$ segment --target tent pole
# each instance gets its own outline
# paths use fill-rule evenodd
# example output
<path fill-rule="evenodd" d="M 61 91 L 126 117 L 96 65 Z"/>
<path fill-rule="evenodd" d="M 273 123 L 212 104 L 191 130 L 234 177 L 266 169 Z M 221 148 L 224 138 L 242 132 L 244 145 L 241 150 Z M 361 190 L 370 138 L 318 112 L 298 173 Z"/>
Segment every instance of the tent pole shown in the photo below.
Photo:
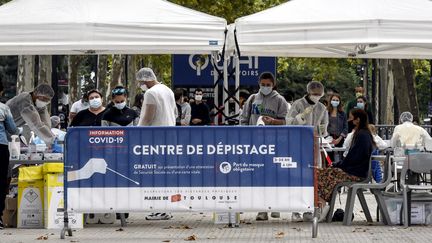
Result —
<path fill-rule="evenodd" d="M 223 62 L 223 75 L 224 79 L 223 86 L 223 99 L 224 115 L 222 118 L 222 124 L 225 124 L 225 116 L 229 115 L 229 103 L 227 99 L 228 99 L 228 88 L 229 90 L 228 83 L 228 65 L 229 59 L 225 59 L 224 57 Z"/>
<path fill-rule="evenodd" d="M 233 114 L 237 115 L 239 114 L 240 106 L 239 102 L 239 98 L 240 88 L 239 90 L 240 82 L 240 62 L 238 54 L 236 54 L 234 58 L 235 68 L 235 100 L 236 98 L 235 107 L 235 113 Z M 240 125 L 240 117 L 238 117 L 239 123 Z"/>
<path fill-rule="evenodd" d="M 214 117 L 214 124 L 217 125 L 218 125 L 218 121 L 219 111 L 218 113 L 219 105 L 219 83 L 218 85 L 219 77 L 219 71 L 218 73 L 216 68 L 217 64 L 217 57 L 218 53 L 216 52 L 212 52 L 211 57 L 211 59 L 214 63 L 213 67 L 214 73 L 214 106 L 216 110 L 216 113 Z"/>

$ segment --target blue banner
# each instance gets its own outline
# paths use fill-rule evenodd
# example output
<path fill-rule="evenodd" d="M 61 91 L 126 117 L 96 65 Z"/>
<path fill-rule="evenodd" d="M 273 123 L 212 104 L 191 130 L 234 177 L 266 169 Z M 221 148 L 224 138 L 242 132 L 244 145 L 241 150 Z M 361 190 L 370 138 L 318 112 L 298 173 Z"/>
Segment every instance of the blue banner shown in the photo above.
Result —
<path fill-rule="evenodd" d="M 67 133 L 65 162 L 67 175 L 67 186 L 69 194 L 74 195 L 71 203 L 75 209 L 88 204 L 87 208 L 104 207 L 100 205 L 93 206 L 91 198 L 99 195 L 105 202 L 107 208 L 119 208 L 119 201 L 124 200 L 124 196 L 115 195 L 118 199 L 111 199 L 106 196 L 123 190 L 124 195 L 136 194 L 142 196 L 143 204 L 132 207 L 133 211 L 145 207 L 145 201 L 154 198 L 173 202 L 194 203 L 186 201 L 197 196 L 215 197 L 218 195 L 234 201 L 223 202 L 231 208 L 238 203 L 239 208 L 256 209 L 268 207 L 263 198 L 263 203 L 245 206 L 241 202 L 240 198 L 250 203 L 253 191 L 259 195 L 266 192 L 274 196 L 267 198 L 267 203 L 272 203 L 273 207 L 289 207 L 289 204 L 280 201 L 284 196 L 291 198 L 288 194 L 294 191 L 300 201 L 294 208 L 301 209 L 300 205 L 309 208 L 313 202 L 314 172 L 314 140 L 312 127 L 290 126 L 256 127 L 227 127 L 122 127 L 70 128 Z M 169 204 L 163 207 L 172 210 L 175 205 Z M 167 189 L 166 191 L 151 191 L 152 188 Z M 103 192 L 96 189 L 108 189 Z M 192 192 L 188 188 L 197 189 Z M 141 196 L 136 196 L 138 201 Z M 296 201 L 291 199 L 290 203 Z"/>
<path fill-rule="evenodd" d="M 211 59 L 209 55 L 173 55 L 172 75 L 173 86 L 207 87 L 213 87 L 214 81 L 214 75 L 215 75 Z M 276 57 L 240 57 L 240 85 L 249 86 L 257 86 L 259 75 L 263 72 L 270 72 L 276 74 Z M 223 70 L 223 66 L 222 62 L 217 63 L 219 70 Z M 231 60 L 228 70 L 233 70 L 233 61 Z M 233 79 L 230 80 L 230 85 L 234 85 Z"/>

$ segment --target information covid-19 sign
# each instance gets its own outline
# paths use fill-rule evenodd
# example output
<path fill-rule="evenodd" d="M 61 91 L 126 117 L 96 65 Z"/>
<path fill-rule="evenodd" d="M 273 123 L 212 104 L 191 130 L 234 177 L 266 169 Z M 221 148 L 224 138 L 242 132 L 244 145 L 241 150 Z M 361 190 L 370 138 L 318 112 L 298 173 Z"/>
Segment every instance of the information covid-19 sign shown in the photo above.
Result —
<path fill-rule="evenodd" d="M 68 130 L 66 145 L 65 167 L 67 179 L 67 200 L 69 210 L 81 212 L 127 212 L 160 210 L 183 211 L 217 211 L 238 210 L 242 211 L 275 210 L 292 210 L 305 211 L 313 208 L 314 196 L 314 147 L 313 128 L 309 127 L 294 126 L 252 127 L 230 127 L 164 127 L 72 128 Z"/>
<path fill-rule="evenodd" d="M 215 71 L 213 67 L 214 63 L 213 59 L 208 55 L 173 55 L 172 77 L 174 86 L 205 87 L 213 87 Z M 263 72 L 270 72 L 274 74 L 276 73 L 276 57 L 240 57 L 240 85 L 251 86 L 257 86 L 259 75 Z M 223 70 L 223 65 L 221 61 L 215 65 L 219 70 Z M 228 70 L 232 70 L 233 66 L 233 60 L 231 58 Z M 230 80 L 230 85 L 234 85 L 234 81 Z"/>

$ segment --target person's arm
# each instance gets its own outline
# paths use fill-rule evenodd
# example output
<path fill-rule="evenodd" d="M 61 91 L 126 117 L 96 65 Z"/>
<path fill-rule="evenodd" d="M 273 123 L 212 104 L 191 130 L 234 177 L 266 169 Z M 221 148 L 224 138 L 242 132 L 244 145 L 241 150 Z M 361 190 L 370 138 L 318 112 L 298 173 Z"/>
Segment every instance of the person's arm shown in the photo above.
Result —
<path fill-rule="evenodd" d="M 14 123 L 13 117 L 9 108 L 6 107 L 5 111 L 4 109 L 4 122 L 5 128 L 8 134 L 13 135 L 17 135 L 19 134 L 19 130 L 16 126 L 15 121 Z"/>
<path fill-rule="evenodd" d="M 297 117 L 301 112 L 300 105 L 300 103 L 298 102 L 294 102 L 286 117 L 286 124 L 289 125 L 301 125 L 298 120 Z"/>
<path fill-rule="evenodd" d="M 396 147 L 399 140 L 400 135 L 399 134 L 399 128 L 397 125 L 394 129 L 391 140 L 390 141 L 391 147 L 394 148 Z"/>
<path fill-rule="evenodd" d="M 52 134 L 50 127 L 45 124 L 41 119 L 40 113 L 38 112 L 34 106 L 28 106 L 21 111 L 21 115 L 23 119 L 27 124 L 29 126 L 30 130 L 34 131 L 38 137 L 42 139 L 45 143 L 45 144 L 50 145 L 54 142 L 55 138 L 54 134 Z"/>
<path fill-rule="evenodd" d="M 388 148 L 388 146 L 386 142 L 379 136 L 378 135 L 374 135 L 373 137 L 376 144 L 379 150 L 383 150 L 387 148 Z"/>
<path fill-rule="evenodd" d="M 324 109 L 324 113 L 320 122 L 320 126 L 319 129 L 321 134 L 319 135 L 324 137 L 328 136 L 327 127 L 328 127 L 329 119 L 327 109 Z"/>
<path fill-rule="evenodd" d="M 191 116 L 191 109 L 190 105 L 186 105 L 184 110 L 185 110 L 183 114 L 182 112 L 183 119 L 181 119 L 182 126 L 183 125 L 188 125 L 190 124 Z"/>
<path fill-rule="evenodd" d="M 152 104 L 145 104 L 147 105 L 143 105 L 143 109 L 141 113 L 142 114 L 140 119 L 139 126 L 148 126 L 152 124 L 156 111 L 156 105 Z"/>
<path fill-rule="evenodd" d="M 343 114 L 342 112 L 341 117 L 342 125 L 342 129 L 341 136 L 345 138 L 347 137 L 348 133 L 348 125 L 347 118 L 344 112 Z"/>
<path fill-rule="evenodd" d="M 251 104 L 254 94 L 247 99 L 243 107 L 243 110 L 240 119 L 240 125 L 249 125 L 250 118 L 251 114 L 251 108 L 252 104 Z"/>

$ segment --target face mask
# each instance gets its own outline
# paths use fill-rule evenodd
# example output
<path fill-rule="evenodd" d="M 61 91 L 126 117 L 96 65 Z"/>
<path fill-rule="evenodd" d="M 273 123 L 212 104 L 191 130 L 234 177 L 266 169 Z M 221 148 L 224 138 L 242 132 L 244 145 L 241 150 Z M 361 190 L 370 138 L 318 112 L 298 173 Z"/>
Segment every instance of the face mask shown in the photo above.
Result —
<path fill-rule="evenodd" d="M 195 100 L 197 101 L 201 101 L 202 99 L 202 95 L 195 95 Z"/>
<path fill-rule="evenodd" d="M 364 109 L 365 104 L 363 103 L 357 103 L 357 106 L 356 107 L 360 109 Z"/>
<path fill-rule="evenodd" d="M 38 108 L 42 108 L 46 107 L 49 103 L 49 102 L 42 101 L 38 99 L 36 101 L 36 107 Z"/>
<path fill-rule="evenodd" d="M 90 107 L 94 109 L 99 108 L 102 104 L 101 98 L 95 98 L 91 100 L 89 100 Z"/>
<path fill-rule="evenodd" d="M 359 92 L 356 93 L 356 98 L 361 97 L 359 96 L 363 96 L 363 94 Z"/>
<path fill-rule="evenodd" d="M 148 88 L 146 84 L 141 84 L 140 86 L 141 90 L 145 92 L 146 90 L 147 92 Z"/>
<path fill-rule="evenodd" d="M 264 95 L 268 95 L 272 92 L 273 88 L 273 87 L 264 86 L 260 86 L 260 92 Z"/>
<path fill-rule="evenodd" d="M 338 101 L 333 101 L 332 99 L 331 104 L 334 108 L 335 108 L 339 106 L 340 102 Z"/>
<path fill-rule="evenodd" d="M 126 101 L 125 101 L 121 103 L 116 103 L 115 102 L 114 107 L 120 110 L 124 109 L 126 105 Z"/>
<path fill-rule="evenodd" d="M 315 103 L 316 105 L 318 103 L 322 96 L 312 95 L 309 96 L 309 97 L 311 101 Z"/>

